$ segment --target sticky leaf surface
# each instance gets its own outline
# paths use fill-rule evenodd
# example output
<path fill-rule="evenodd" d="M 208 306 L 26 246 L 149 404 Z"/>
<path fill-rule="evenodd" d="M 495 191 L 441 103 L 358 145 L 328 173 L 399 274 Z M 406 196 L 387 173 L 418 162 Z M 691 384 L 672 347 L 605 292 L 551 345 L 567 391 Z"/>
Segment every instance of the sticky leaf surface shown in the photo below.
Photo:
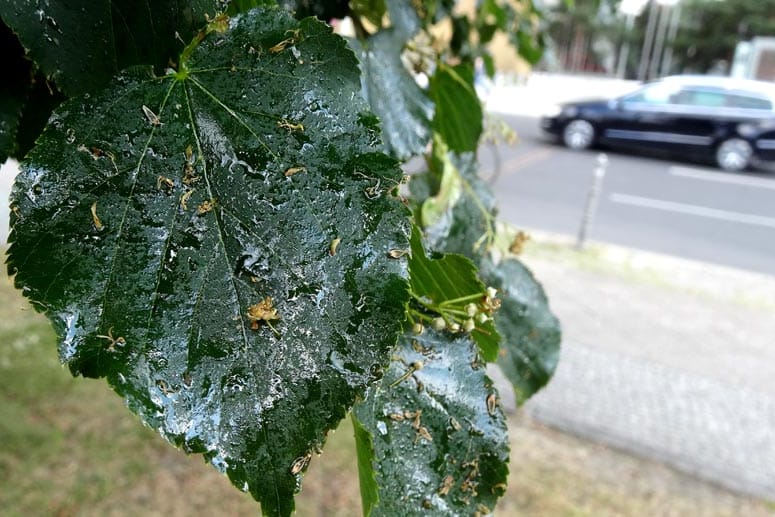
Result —
<path fill-rule="evenodd" d="M 175 58 L 183 45 L 178 37 L 187 43 L 204 22 L 206 13 L 213 18 L 217 12 L 224 10 L 228 2 L 224 0 L 195 0 L 184 2 L 172 0 L 0 0 L 0 16 L 14 31 L 30 56 L 48 77 L 53 80 L 69 95 L 76 95 L 104 85 L 117 71 L 129 65 L 150 64 L 162 67 Z"/>
<path fill-rule="evenodd" d="M 556 368 L 559 358 L 561 335 L 560 323 L 550 310 L 545 293 L 530 271 L 520 262 L 514 258 L 506 258 L 496 265 L 488 259 L 482 261 L 480 274 L 491 285 L 499 289 L 502 305 L 496 317 L 495 323 L 502 338 L 500 355 L 498 365 L 512 384 L 519 403 L 523 402 L 548 383 Z"/>
<path fill-rule="evenodd" d="M 406 209 L 387 193 L 402 177 L 394 161 L 374 151 L 381 141 L 372 116 L 363 114 L 357 63 L 344 41 L 315 19 L 297 22 L 281 11 L 267 10 L 232 19 L 225 33 L 212 32 L 191 54 L 184 71 L 157 78 L 147 68 L 122 75 L 104 92 L 64 103 L 24 164 L 11 196 L 14 209 L 9 265 L 18 287 L 52 320 L 60 339 L 59 352 L 74 374 L 105 378 L 143 420 L 185 451 L 199 452 L 260 501 L 265 514 L 288 515 L 293 509 L 293 497 L 310 457 L 389 358 L 389 348 L 395 344 L 407 297 L 406 260 L 390 258 L 388 250 L 409 247 Z"/>
<path fill-rule="evenodd" d="M 433 104 L 426 94 L 417 84 L 405 68 L 401 60 L 401 54 L 405 40 L 394 28 L 381 31 L 364 41 L 354 41 L 353 44 L 357 49 L 363 76 L 363 92 L 372 109 L 381 119 L 385 144 L 388 153 L 402 159 L 422 153 L 431 136 L 431 120 L 433 116 Z"/>
<path fill-rule="evenodd" d="M 478 511 L 482 516 L 491 512 L 498 497 L 504 493 L 507 474 L 508 446 L 506 423 L 498 403 L 497 395 L 479 362 L 476 344 L 468 336 L 458 336 L 426 330 L 421 336 L 406 335 L 400 341 L 396 355 L 380 384 L 370 389 L 365 401 L 356 405 L 355 416 L 372 435 L 374 457 L 371 463 L 376 475 L 379 492 L 379 502 L 372 511 L 371 516 L 473 515 Z"/>

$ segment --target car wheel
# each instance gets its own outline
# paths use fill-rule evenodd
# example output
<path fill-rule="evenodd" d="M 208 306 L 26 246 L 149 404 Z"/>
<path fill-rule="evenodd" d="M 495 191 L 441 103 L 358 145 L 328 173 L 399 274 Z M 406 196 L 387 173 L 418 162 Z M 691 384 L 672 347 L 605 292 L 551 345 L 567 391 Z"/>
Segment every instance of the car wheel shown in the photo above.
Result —
<path fill-rule="evenodd" d="M 750 144 L 745 140 L 738 138 L 731 138 L 722 142 L 718 147 L 716 151 L 716 162 L 721 169 L 728 171 L 737 172 L 746 169 L 751 163 L 753 155 L 753 150 Z"/>
<path fill-rule="evenodd" d="M 595 130 L 591 123 L 582 119 L 575 119 L 568 123 L 563 131 L 563 142 L 568 148 L 576 150 L 581 150 L 589 148 L 593 144 L 595 136 Z"/>

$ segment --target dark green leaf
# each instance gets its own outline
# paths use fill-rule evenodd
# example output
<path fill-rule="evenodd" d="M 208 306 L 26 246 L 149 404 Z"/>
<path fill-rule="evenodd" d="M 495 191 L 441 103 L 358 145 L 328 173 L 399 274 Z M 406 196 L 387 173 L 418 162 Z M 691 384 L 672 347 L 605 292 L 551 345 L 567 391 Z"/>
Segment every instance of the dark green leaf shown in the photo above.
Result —
<path fill-rule="evenodd" d="M 385 0 L 352 0 L 350 3 L 351 8 L 355 16 L 362 16 L 378 28 L 382 26 L 382 20 L 386 13 L 386 7 Z"/>
<path fill-rule="evenodd" d="M 297 22 L 281 10 L 254 11 L 232 20 L 226 34 L 212 32 L 192 53 L 181 72 L 155 78 L 147 68 L 124 74 L 104 92 L 64 103 L 24 163 L 13 192 L 14 215 L 8 264 L 17 285 L 51 319 L 60 339 L 60 355 L 75 374 L 105 378 L 145 422 L 187 452 L 199 452 L 262 503 L 263 512 L 285 516 L 293 510 L 293 496 L 309 457 L 387 362 L 404 317 L 407 298 L 407 261 L 390 258 L 389 250 L 408 247 L 407 209 L 388 194 L 402 176 L 394 160 L 374 151 L 380 140 L 377 128 L 364 122 L 357 63 L 344 41 L 315 19 Z"/>
<path fill-rule="evenodd" d="M 382 516 L 469 515 L 490 513 L 500 495 L 504 493 L 507 474 L 508 446 L 506 423 L 497 400 L 497 395 L 478 358 L 476 347 L 469 337 L 436 333 L 427 329 L 421 336 L 406 335 L 400 341 L 396 356 L 381 383 L 371 388 L 365 401 L 356 405 L 354 415 L 372 435 L 374 455 L 371 467 L 375 472 L 381 498 L 371 515 Z"/>
<path fill-rule="evenodd" d="M 372 109 L 382 120 L 383 135 L 387 152 L 399 158 L 404 159 L 423 152 L 431 136 L 430 121 L 433 114 L 433 104 L 422 89 L 418 86 L 401 61 L 401 54 L 404 42 L 401 35 L 393 29 L 387 29 L 379 32 L 365 41 L 354 41 L 361 63 L 363 92 Z"/>
<path fill-rule="evenodd" d="M 430 95 L 435 104 L 435 112 L 433 120 L 434 131 L 440 134 L 451 150 L 459 153 L 475 151 L 477 147 L 482 130 L 482 109 L 473 84 L 473 68 L 468 64 L 462 64 L 455 67 L 440 63 L 430 81 Z"/>
<path fill-rule="evenodd" d="M 451 253 L 459 253 L 478 263 L 481 256 L 490 244 L 495 231 L 495 200 L 488 186 L 477 175 L 477 165 L 474 155 L 470 153 L 459 155 L 449 152 L 443 141 L 437 138 L 434 141 L 433 157 L 428 173 L 412 177 L 411 187 L 414 194 L 421 183 L 430 185 L 423 190 L 431 191 L 432 196 L 423 196 L 424 201 L 420 209 L 420 213 L 426 241 L 430 249 Z"/>
<path fill-rule="evenodd" d="M 498 363 L 503 372 L 513 385 L 518 400 L 521 404 L 546 384 L 555 370 L 559 357 L 561 334 L 559 322 L 551 312 L 543 289 L 527 268 L 514 258 L 507 258 L 496 265 L 488 259 L 482 261 L 480 274 L 489 284 L 499 289 L 502 305 L 496 316 L 496 325 L 502 338 L 500 357 Z"/>
<path fill-rule="evenodd" d="M 456 310 L 463 310 L 468 303 L 478 304 L 485 296 L 485 287 L 477 276 L 476 266 L 466 257 L 454 254 L 426 256 L 418 228 L 414 227 L 411 239 L 411 256 L 409 263 L 411 292 L 424 302 L 428 308 L 433 309 L 446 306 Z M 471 335 L 477 344 L 484 359 L 489 362 L 497 361 L 500 338 L 491 320 L 484 323 L 477 324 Z"/>
<path fill-rule="evenodd" d="M 353 425 L 356 448 L 360 490 L 362 502 L 363 515 L 369 516 L 374 508 L 379 502 L 379 487 L 377 483 L 375 472 L 372 466 L 375 459 L 374 445 L 371 434 L 352 413 L 351 418 Z"/>
<path fill-rule="evenodd" d="M 251 9 L 259 7 L 270 7 L 278 4 L 277 0 L 231 0 L 228 6 L 227 13 L 231 16 L 238 14 L 247 12 Z"/>
<path fill-rule="evenodd" d="M 17 135 L 23 107 L 27 99 L 32 82 L 32 70 L 31 63 L 24 57 L 24 50 L 19 43 L 16 37 L 6 25 L 0 21 L 0 48 L 3 52 L 0 56 L 0 65 L 3 71 L 0 81 L 0 165 L 10 156 L 16 156 L 17 144 Z"/>
<path fill-rule="evenodd" d="M 543 39 L 539 34 L 534 34 L 529 26 L 530 25 L 523 24 L 522 29 L 516 33 L 516 44 L 519 55 L 531 64 L 537 63 L 543 55 L 544 44 Z"/>
<path fill-rule="evenodd" d="M 16 144 L 15 157 L 22 159 L 34 145 L 36 140 L 42 132 L 53 110 L 65 100 L 64 96 L 38 72 L 33 78 L 31 88 L 28 94 L 26 103 L 23 108 L 16 138 Z"/>
<path fill-rule="evenodd" d="M 47 77 L 55 81 L 67 95 L 76 95 L 98 89 L 110 80 L 116 71 L 135 64 L 151 64 L 162 68 L 178 54 L 183 45 L 178 38 L 188 42 L 203 24 L 207 13 L 212 17 L 228 3 L 224 0 L 193 0 L 187 3 L 176 0 L 49 0 L 45 2 L 29 0 L 0 0 L 0 16 L 16 33 L 31 57 Z"/>

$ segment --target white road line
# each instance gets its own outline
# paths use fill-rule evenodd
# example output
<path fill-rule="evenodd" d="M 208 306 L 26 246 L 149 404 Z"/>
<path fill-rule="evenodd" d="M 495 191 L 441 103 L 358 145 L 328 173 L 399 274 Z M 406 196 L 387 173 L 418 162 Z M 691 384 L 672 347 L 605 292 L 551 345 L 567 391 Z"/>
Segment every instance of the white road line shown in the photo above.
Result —
<path fill-rule="evenodd" d="M 771 228 L 775 228 L 775 218 L 716 209 L 702 206 L 673 202 L 656 199 L 618 193 L 614 193 L 609 197 L 612 202 L 671 212 L 686 214 L 732 222 Z"/>
<path fill-rule="evenodd" d="M 671 166 L 669 169 L 671 175 L 675 176 L 708 181 L 746 186 L 769 189 L 775 190 L 775 180 L 771 180 L 762 178 L 746 177 L 735 174 L 707 171 L 708 170 L 679 166 Z"/>

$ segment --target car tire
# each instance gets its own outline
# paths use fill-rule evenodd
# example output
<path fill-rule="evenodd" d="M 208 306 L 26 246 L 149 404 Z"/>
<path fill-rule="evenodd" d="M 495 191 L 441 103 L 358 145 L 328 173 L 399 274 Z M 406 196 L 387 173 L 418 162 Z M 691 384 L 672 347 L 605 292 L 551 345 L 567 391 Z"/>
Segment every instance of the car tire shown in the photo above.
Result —
<path fill-rule="evenodd" d="M 593 125 L 589 122 L 583 119 L 574 119 L 567 124 L 564 129 L 562 135 L 562 139 L 565 146 L 574 150 L 582 150 L 590 148 L 594 142 L 595 138 L 595 130 Z"/>
<path fill-rule="evenodd" d="M 716 150 L 716 162 L 719 167 L 725 171 L 736 172 L 742 171 L 748 168 L 751 164 L 753 157 L 753 150 L 750 144 L 746 141 L 740 138 L 730 138 L 720 143 Z"/>

